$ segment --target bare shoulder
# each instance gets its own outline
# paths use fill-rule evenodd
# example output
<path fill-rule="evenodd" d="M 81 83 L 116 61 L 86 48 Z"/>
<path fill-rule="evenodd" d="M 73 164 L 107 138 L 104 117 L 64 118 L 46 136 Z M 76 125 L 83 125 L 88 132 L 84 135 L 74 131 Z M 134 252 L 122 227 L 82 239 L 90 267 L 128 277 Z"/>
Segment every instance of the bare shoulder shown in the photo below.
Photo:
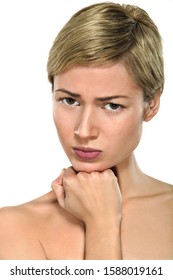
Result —
<path fill-rule="evenodd" d="M 44 213 L 44 209 L 47 214 L 50 214 L 51 210 L 57 207 L 56 200 L 54 197 L 52 192 L 50 192 L 45 195 L 33 200 L 26 203 L 15 206 L 11 206 L 5 207 L 0 208 L 0 223 L 2 224 L 4 223 L 9 226 L 14 222 L 18 223 L 26 221 L 29 222 L 28 219 L 32 222 L 37 218 L 39 214 Z"/>
<path fill-rule="evenodd" d="M 81 258 L 83 255 L 82 247 L 83 241 L 83 225 L 73 216 L 59 206 L 53 190 L 45 195 L 29 202 L 16 206 L 0 208 L 0 260 L 19 259 L 52 259 L 73 258 L 73 256 L 77 254 L 77 258 Z M 69 249 L 69 253 L 64 245 L 65 243 Z M 77 248 L 77 244 L 79 244 Z"/>
<path fill-rule="evenodd" d="M 147 189 L 148 193 L 150 198 L 151 196 L 151 201 L 156 201 L 154 202 L 159 204 L 157 205 L 164 205 L 165 208 L 169 209 L 170 213 L 171 212 L 173 211 L 173 185 L 156 179 L 151 177 L 147 177 Z"/>
<path fill-rule="evenodd" d="M 154 191 L 159 194 L 160 194 L 164 193 L 168 195 L 172 195 L 173 193 L 173 185 L 162 181 L 156 179 L 151 177 L 148 177 L 152 188 L 153 190 Z"/>
<path fill-rule="evenodd" d="M 53 218 L 59 219 L 63 219 L 63 214 L 61 209 L 58 204 L 55 195 L 52 191 L 38 198 L 20 205 L 4 207 L 0 209 L 0 229 L 1 227 L 0 235 L 0 239 L 4 233 L 4 239 L 8 235 L 25 233 L 25 235 L 33 235 L 36 233 L 39 226 L 46 221 L 52 221 Z M 31 229 L 35 229 L 34 231 L 29 230 Z"/>
<path fill-rule="evenodd" d="M 164 208 L 169 210 L 171 213 L 173 210 L 173 185 L 154 178 L 144 174 L 143 178 L 141 179 L 140 183 L 136 189 L 135 195 L 132 198 L 131 202 L 135 202 L 135 205 L 144 205 L 148 207 L 149 207 L 149 205 L 157 210 L 163 206 Z"/>
<path fill-rule="evenodd" d="M 40 241 L 40 233 L 42 229 L 43 223 L 51 216 L 56 212 L 57 204 L 51 192 L 39 198 L 34 200 L 20 205 L 8 207 L 4 207 L 0 209 L 0 259 L 40 259 L 44 259 L 44 251 L 42 248 Z"/>

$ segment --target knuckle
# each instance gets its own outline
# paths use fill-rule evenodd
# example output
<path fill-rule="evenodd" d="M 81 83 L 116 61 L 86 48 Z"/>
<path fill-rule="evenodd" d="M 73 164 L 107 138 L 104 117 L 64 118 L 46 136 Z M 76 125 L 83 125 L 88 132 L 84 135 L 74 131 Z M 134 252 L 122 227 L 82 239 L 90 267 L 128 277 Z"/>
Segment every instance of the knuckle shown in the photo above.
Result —
<path fill-rule="evenodd" d="M 72 185 L 73 185 L 76 179 L 75 177 L 76 177 L 74 173 L 67 169 L 63 177 L 63 185 L 64 187 L 68 187 L 68 188 Z"/>
<path fill-rule="evenodd" d="M 108 180 L 116 180 L 117 182 L 117 178 L 111 169 L 106 169 L 108 170 L 103 171 L 103 173 L 102 173 L 105 179 Z"/>
<path fill-rule="evenodd" d="M 58 186 L 58 183 L 56 178 L 53 182 L 52 180 L 51 186 L 52 188 Z"/>
<path fill-rule="evenodd" d="M 82 172 L 80 172 L 77 174 L 77 178 L 82 181 L 87 179 L 87 173 L 80 171 Z"/>
<path fill-rule="evenodd" d="M 108 177 L 112 176 L 113 172 L 109 169 L 105 170 L 104 170 L 102 174 L 104 175 L 102 176 Z"/>

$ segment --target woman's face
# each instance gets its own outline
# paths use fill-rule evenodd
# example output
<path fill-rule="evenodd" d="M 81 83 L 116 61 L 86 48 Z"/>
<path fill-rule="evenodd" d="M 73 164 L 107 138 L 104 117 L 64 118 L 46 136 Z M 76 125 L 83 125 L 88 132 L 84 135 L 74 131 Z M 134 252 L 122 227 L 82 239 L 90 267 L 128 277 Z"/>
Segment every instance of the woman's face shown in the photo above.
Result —
<path fill-rule="evenodd" d="M 53 115 L 55 124 L 61 144 L 71 163 L 75 170 L 88 172 L 95 171 L 101 171 L 118 165 L 129 158 L 140 141 L 144 114 L 144 103 L 142 90 L 135 86 L 125 68 L 122 64 L 118 64 L 104 68 L 100 67 L 93 68 L 85 67 L 79 67 L 73 68 L 54 78 L 53 107 Z"/>

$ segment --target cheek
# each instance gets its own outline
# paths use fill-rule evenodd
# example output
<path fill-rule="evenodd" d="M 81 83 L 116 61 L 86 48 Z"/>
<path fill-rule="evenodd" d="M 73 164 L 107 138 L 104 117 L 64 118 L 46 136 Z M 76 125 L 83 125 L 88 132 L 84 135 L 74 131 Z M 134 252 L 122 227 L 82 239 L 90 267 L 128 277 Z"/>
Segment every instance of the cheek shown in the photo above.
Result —
<path fill-rule="evenodd" d="M 59 117 L 59 114 L 55 113 L 53 113 L 53 117 L 54 123 L 59 137 L 63 132 L 64 134 L 65 129 L 64 128 L 64 123 L 62 119 L 62 118 Z"/>
<path fill-rule="evenodd" d="M 122 150 L 128 148 L 137 146 L 141 138 L 142 132 L 142 119 L 140 118 L 136 118 L 136 116 L 132 115 L 130 118 L 130 116 L 127 118 L 123 118 L 114 124 L 113 126 L 109 127 L 109 133 L 108 130 L 108 126 L 107 129 L 107 135 L 110 140 L 109 143 L 109 145 L 111 145 L 111 141 L 113 146 L 117 146 L 117 149 L 120 149 L 122 153 Z M 112 138 L 112 142 L 111 140 Z"/>
<path fill-rule="evenodd" d="M 54 111 L 53 114 L 53 118 L 54 122 L 57 132 L 59 138 L 61 142 L 65 139 L 65 140 L 69 139 L 67 137 L 70 135 L 73 128 L 73 120 L 72 118 L 70 119 L 65 116 L 60 112 L 58 111 L 59 112 Z"/>
<path fill-rule="evenodd" d="M 125 146 L 132 151 L 137 147 L 140 141 L 142 133 L 142 120 L 140 118 L 138 119 L 133 118 L 126 121 L 125 128 L 122 134 L 122 138 L 121 139 L 123 143 L 124 141 Z"/>
<path fill-rule="evenodd" d="M 138 119 L 132 118 L 128 120 L 127 119 L 125 132 L 133 137 L 134 136 L 140 134 L 142 129 L 142 122 L 140 118 Z"/>

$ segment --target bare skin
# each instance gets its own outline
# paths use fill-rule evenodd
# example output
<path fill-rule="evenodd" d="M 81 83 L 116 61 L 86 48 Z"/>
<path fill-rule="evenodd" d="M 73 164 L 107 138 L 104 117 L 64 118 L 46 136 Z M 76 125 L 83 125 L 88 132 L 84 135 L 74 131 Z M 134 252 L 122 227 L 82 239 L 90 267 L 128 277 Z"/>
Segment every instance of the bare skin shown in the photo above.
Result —
<path fill-rule="evenodd" d="M 0 209 L 0 259 L 4 260 L 15 259 L 86 259 L 86 229 L 83 222 L 69 213 L 58 205 L 55 193 L 52 191 L 47 194 L 37 199 L 22 205 L 14 207 L 8 207 Z M 122 199 L 122 217 L 120 235 L 121 242 L 120 245 L 121 254 L 120 259 L 173 259 L 173 221 L 172 217 L 173 209 L 173 188 L 172 186 L 156 180 L 141 173 L 140 190 L 134 187 L 134 191 L 129 191 Z M 101 225 L 103 230 L 100 235 L 103 239 L 105 243 L 100 246 L 109 245 L 109 242 L 114 243 L 111 239 L 107 240 L 107 229 L 104 233 L 105 226 Z M 93 234 L 98 242 L 98 233 L 96 227 L 96 232 Z M 96 258 L 103 259 L 102 254 Z M 112 259 L 108 254 L 107 259 Z"/>
<path fill-rule="evenodd" d="M 173 186 L 159 181 L 147 176 L 139 169 L 134 156 L 134 151 L 140 141 L 143 121 L 149 121 L 155 116 L 159 108 L 160 95 L 158 91 L 151 102 L 144 102 L 142 90 L 135 85 L 125 68 L 121 63 L 103 68 L 96 68 L 76 67 L 54 78 L 53 107 L 53 116 L 58 135 L 65 152 L 69 159 L 73 168 L 64 169 L 60 176 L 52 184 L 53 190 L 42 197 L 30 202 L 14 207 L 8 207 L 0 209 L 0 259 L 173 259 Z M 99 155 L 91 159 L 90 156 Z"/>

